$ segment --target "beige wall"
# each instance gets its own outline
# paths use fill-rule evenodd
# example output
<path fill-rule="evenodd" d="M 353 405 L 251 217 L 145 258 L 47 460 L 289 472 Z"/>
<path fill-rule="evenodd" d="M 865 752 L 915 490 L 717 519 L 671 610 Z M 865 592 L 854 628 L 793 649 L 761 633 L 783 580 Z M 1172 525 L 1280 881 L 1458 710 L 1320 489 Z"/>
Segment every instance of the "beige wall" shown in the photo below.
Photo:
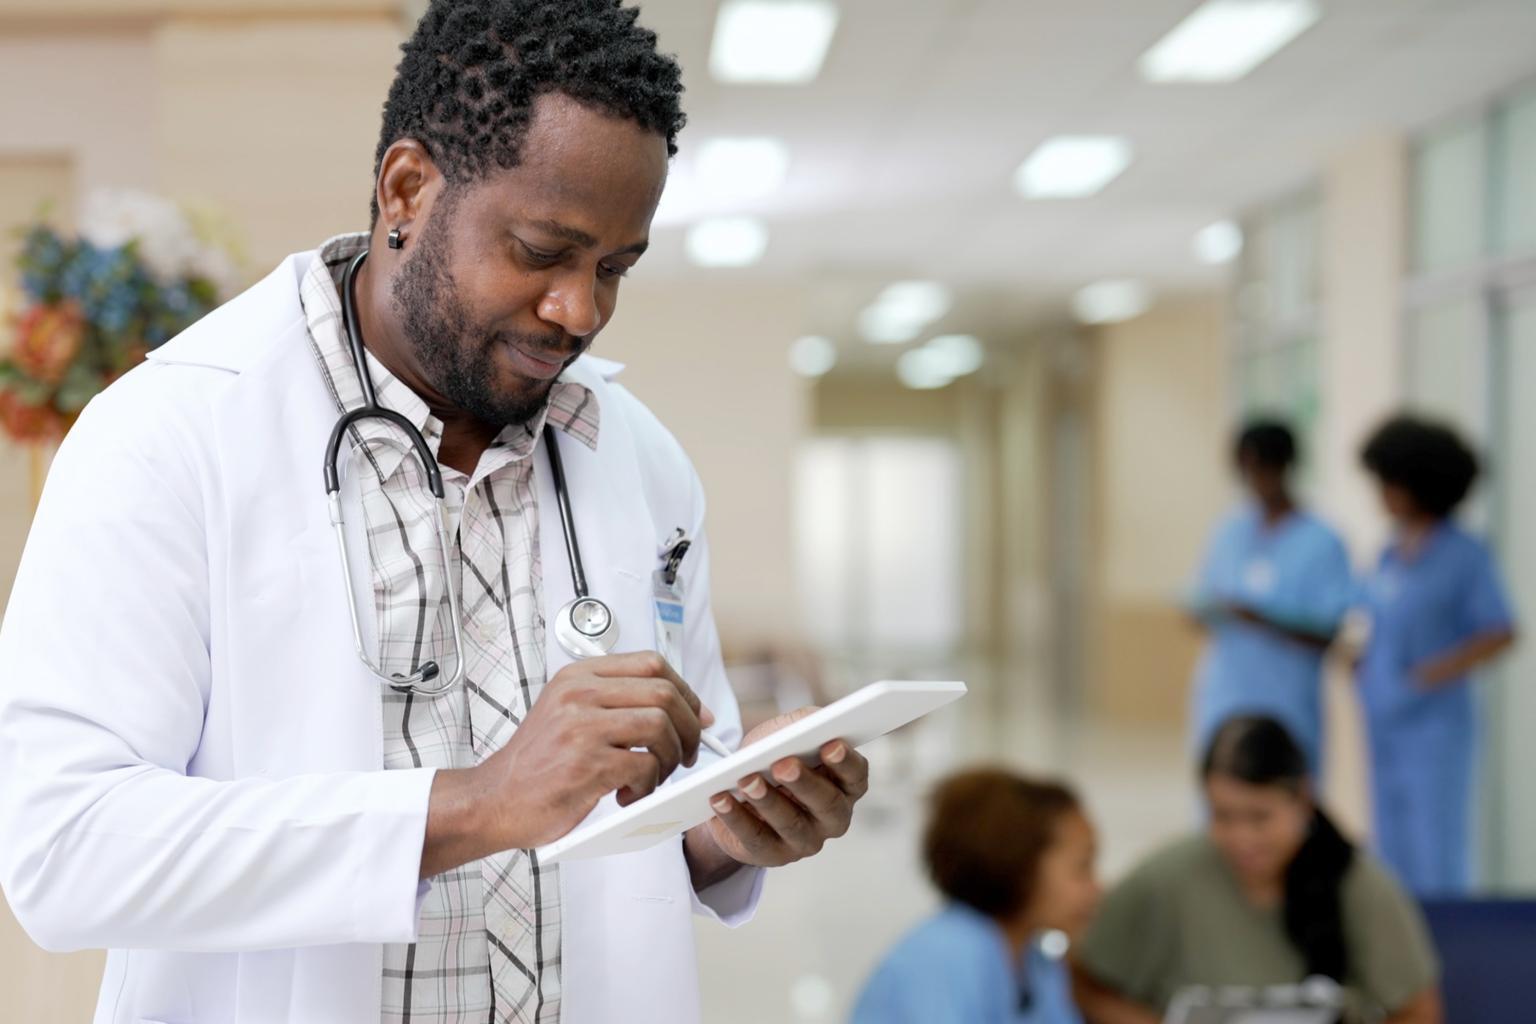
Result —
<path fill-rule="evenodd" d="M 1366 566 L 1385 539 L 1386 526 L 1374 488 L 1358 464 L 1358 446 L 1371 428 L 1392 411 L 1401 397 L 1401 287 L 1407 260 L 1408 159 L 1405 142 L 1397 136 L 1364 139 L 1338 153 L 1324 170 L 1322 241 L 1323 340 L 1319 363 L 1321 410 L 1317 445 L 1320 511 L 1343 533 L 1357 566 Z M 1327 795 L 1334 812 L 1359 835 L 1368 832 L 1366 744 L 1347 657 L 1340 657 L 1333 666 L 1328 687 Z"/>
<path fill-rule="evenodd" d="M 1393 410 L 1402 393 L 1400 290 L 1407 259 L 1407 152 L 1402 138 L 1384 137 L 1363 141 L 1339 153 L 1324 172 L 1322 233 L 1323 341 L 1320 353 L 1319 491 L 1321 508 L 1346 537 L 1358 559 L 1376 550 L 1385 538 L 1385 525 L 1375 491 L 1358 464 L 1358 447 L 1368 431 Z"/>
<path fill-rule="evenodd" d="M 64 34 L 28 31 L 9 35 L 0 23 L 0 157 L 43 154 L 65 157 L 74 168 L 78 187 L 85 189 L 107 185 L 155 187 L 157 156 L 153 142 L 154 57 L 149 32 L 145 29 Z"/>
<path fill-rule="evenodd" d="M 627 364 L 619 380 L 647 403 L 687 449 L 703 481 L 708 501 L 716 616 L 727 646 L 737 651 L 792 639 L 797 634 L 791 540 L 791 487 L 795 449 L 809 422 L 809 385 L 789 371 L 786 352 L 791 341 L 802 332 L 801 294 L 797 287 L 724 283 L 708 288 L 648 284 L 640 275 L 625 284 L 616 320 L 598 340 L 596 352 Z"/>
<path fill-rule="evenodd" d="M 1225 451 L 1230 414 L 1224 307 L 1219 301 L 1192 299 L 1167 301 L 1139 318 L 1093 332 L 1098 382 L 1092 426 L 1097 517 L 1089 673 L 1091 708 L 1109 720 L 1173 724 L 1184 721 L 1187 688 L 1199 642 L 1178 606 L 1214 520 L 1230 500 Z"/>
<path fill-rule="evenodd" d="M 331 235 L 367 227 L 373 160 L 384 102 L 404 31 L 394 17 L 378 16 L 335 20 L 239 21 L 206 20 L 168 23 L 156 32 L 154 128 L 160 190 L 182 200 L 206 200 L 240 226 L 247 242 L 249 268 L 260 273 L 291 252 L 309 248 Z"/>

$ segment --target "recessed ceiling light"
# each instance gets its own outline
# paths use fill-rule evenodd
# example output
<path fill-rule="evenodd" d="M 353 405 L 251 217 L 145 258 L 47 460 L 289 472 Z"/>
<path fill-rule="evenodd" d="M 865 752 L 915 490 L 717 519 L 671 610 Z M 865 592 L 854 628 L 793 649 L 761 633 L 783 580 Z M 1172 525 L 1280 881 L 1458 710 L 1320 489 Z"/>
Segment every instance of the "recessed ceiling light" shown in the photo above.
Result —
<path fill-rule="evenodd" d="M 838 22 L 838 7 L 826 0 L 726 0 L 720 7 L 715 25 L 710 58 L 711 75 L 720 82 L 789 84 L 810 82 L 818 76 Z"/>
<path fill-rule="evenodd" d="M 717 137 L 706 140 L 700 148 L 694 170 L 694 185 L 707 197 L 718 200 L 756 199 L 771 194 L 783 184 L 788 172 L 789 150 L 783 141 L 770 137 Z"/>
<path fill-rule="evenodd" d="M 896 370 L 898 377 L 906 387 L 918 390 L 925 390 L 941 388 L 951 383 L 954 379 L 942 364 L 942 356 L 926 347 L 919 347 L 906 352 L 898 359 Z"/>
<path fill-rule="evenodd" d="M 915 280 L 893 283 L 882 290 L 871 304 L 859 315 L 860 334 L 868 341 L 876 344 L 904 343 L 915 339 L 926 327 L 946 314 L 954 301 L 950 289 L 938 282 Z"/>
<path fill-rule="evenodd" d="M 1236 223 L 1230 220 L 1223 220 L 1212 223 L 1195 234 L 1193 245 L 1196 256 L 1201 262 L 1214 265 L 1228 263 L 1237 257 L 1242 251 L 1244 239 L 1241 229 Z"/>
<path fill-rule="evenodd" d="M 1132 319 L 1142 314 L 1149 308 L 1151 300 L 1150 291 L 1143 282 L 1129 279 L 1103 281 L 1082 288 L 1072 298 L 1072 309 L 1075 316 L 1083 324 L 1110 324 Z"/>
<path fill-rule="evenodd" d="M 1068 198 L 1088 196 L 1099 192 L 1126 169 L 1132 160 L 1133 150 L 1128 140 L 1117 136 L 1056 136 L 1041 144 L 1019 167 L 1014 178 L 1015 188 L 1026 198 Z"/>
<path fill-rule="evenodd" d="M 761 259 L 767 247 L 768 235 L 766 226 L 758 219 L 747 217 L 719 217 L 701 221 L 690 229 L 685 240 L 686 253 L 692 262 L 702 267 L 739 267 L 754 264 Z"/>
<path fill-rule="evenodd" d="M 935 337 L 924 344 L 923 349 L 931 353 L 930 359 L 953 379 L 973 373 L 980 369 L 985 359 L 985 351 L 981 342 L 975 336 L 953 334 Z"/>
<path fill-rule="evenodd" d="M 835 366 L 837 359 L 836 346 L 829 339 L 819 336 L 806 336 L 800 338 L 791 345 L 789 355 L 790 368 L 798 375 L 809 378 L 816 378 L 824 375 Z"/>
<path fill-rule="evenodd" d="M 1239 80 L 1320 20 L 1320 10 L 1315 0 L 1209 0 L 1183 20 L 1140 58 L 1138 66 L 1144 78 L 1153 82 L 1189 82 L 1218 83 Z"/>

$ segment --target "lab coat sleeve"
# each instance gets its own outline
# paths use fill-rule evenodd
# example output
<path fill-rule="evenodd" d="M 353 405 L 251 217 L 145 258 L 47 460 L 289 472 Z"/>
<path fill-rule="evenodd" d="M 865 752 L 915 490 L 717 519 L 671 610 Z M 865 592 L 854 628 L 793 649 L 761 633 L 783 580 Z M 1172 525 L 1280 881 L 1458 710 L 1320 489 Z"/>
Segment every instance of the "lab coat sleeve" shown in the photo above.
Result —
<path fill-rule="evenodd" d="M 420 862 L 432 771 L 368 772 L 224 780 L 190 776 L 211 692 L 209 561 L 205 517 L 208 506 L 198 412 L 185 397 L 217 379 L 170 387 L 168 375 L 210 371 L 152 366 L 139 369 L 92 403 L 57 454 L 0 631 L 0 880 L 20 924 L 50 951 L 100 947 L 230 951 L 356 942 L 407 942 L 415 937 Z"/>

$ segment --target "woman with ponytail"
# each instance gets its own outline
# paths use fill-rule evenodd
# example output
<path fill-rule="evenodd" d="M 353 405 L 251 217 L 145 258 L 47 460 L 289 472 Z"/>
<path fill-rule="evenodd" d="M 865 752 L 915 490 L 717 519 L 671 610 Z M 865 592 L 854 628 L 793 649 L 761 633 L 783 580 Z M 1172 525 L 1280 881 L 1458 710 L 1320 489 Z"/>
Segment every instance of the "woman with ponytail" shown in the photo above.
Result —
<path fill-rule="evenodd" d="M 1307 756 L 1281 724 L 1264 717 L 1230 719 L 1215 732 L 1202 763 L 1201 778 L 1209 814 L 1205 831 L 1158 852 L 1111 892 L 1085 940 L 1075 950 L 1077 1000 L 1089 1024 L 1155 1024 L 1180 991 L 1191 986 L 1210 988 L 1288 986 L 1322 976 L 1344 987 L 1354 1020 L 1383 1020 L 1390 1024 L 1441 1024 L 1436 963 L 1420 913 L 1380 864 L 1345 838 L 1313 799 Z"/>

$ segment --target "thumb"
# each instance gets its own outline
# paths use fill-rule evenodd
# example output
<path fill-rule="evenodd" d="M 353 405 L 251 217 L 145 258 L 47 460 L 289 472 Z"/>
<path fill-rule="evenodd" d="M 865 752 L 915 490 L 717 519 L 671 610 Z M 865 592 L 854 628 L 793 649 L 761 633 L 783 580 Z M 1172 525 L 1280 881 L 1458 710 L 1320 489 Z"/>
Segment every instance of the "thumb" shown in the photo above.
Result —
<path fill-rule="evenodd" d="M 821 709 L 817 706 L 811 705 L 775 716 L 759 724 L 752 729 L 746 738 L 748 740 L 760 738 L 769 735 L 794 723 Z"/>

